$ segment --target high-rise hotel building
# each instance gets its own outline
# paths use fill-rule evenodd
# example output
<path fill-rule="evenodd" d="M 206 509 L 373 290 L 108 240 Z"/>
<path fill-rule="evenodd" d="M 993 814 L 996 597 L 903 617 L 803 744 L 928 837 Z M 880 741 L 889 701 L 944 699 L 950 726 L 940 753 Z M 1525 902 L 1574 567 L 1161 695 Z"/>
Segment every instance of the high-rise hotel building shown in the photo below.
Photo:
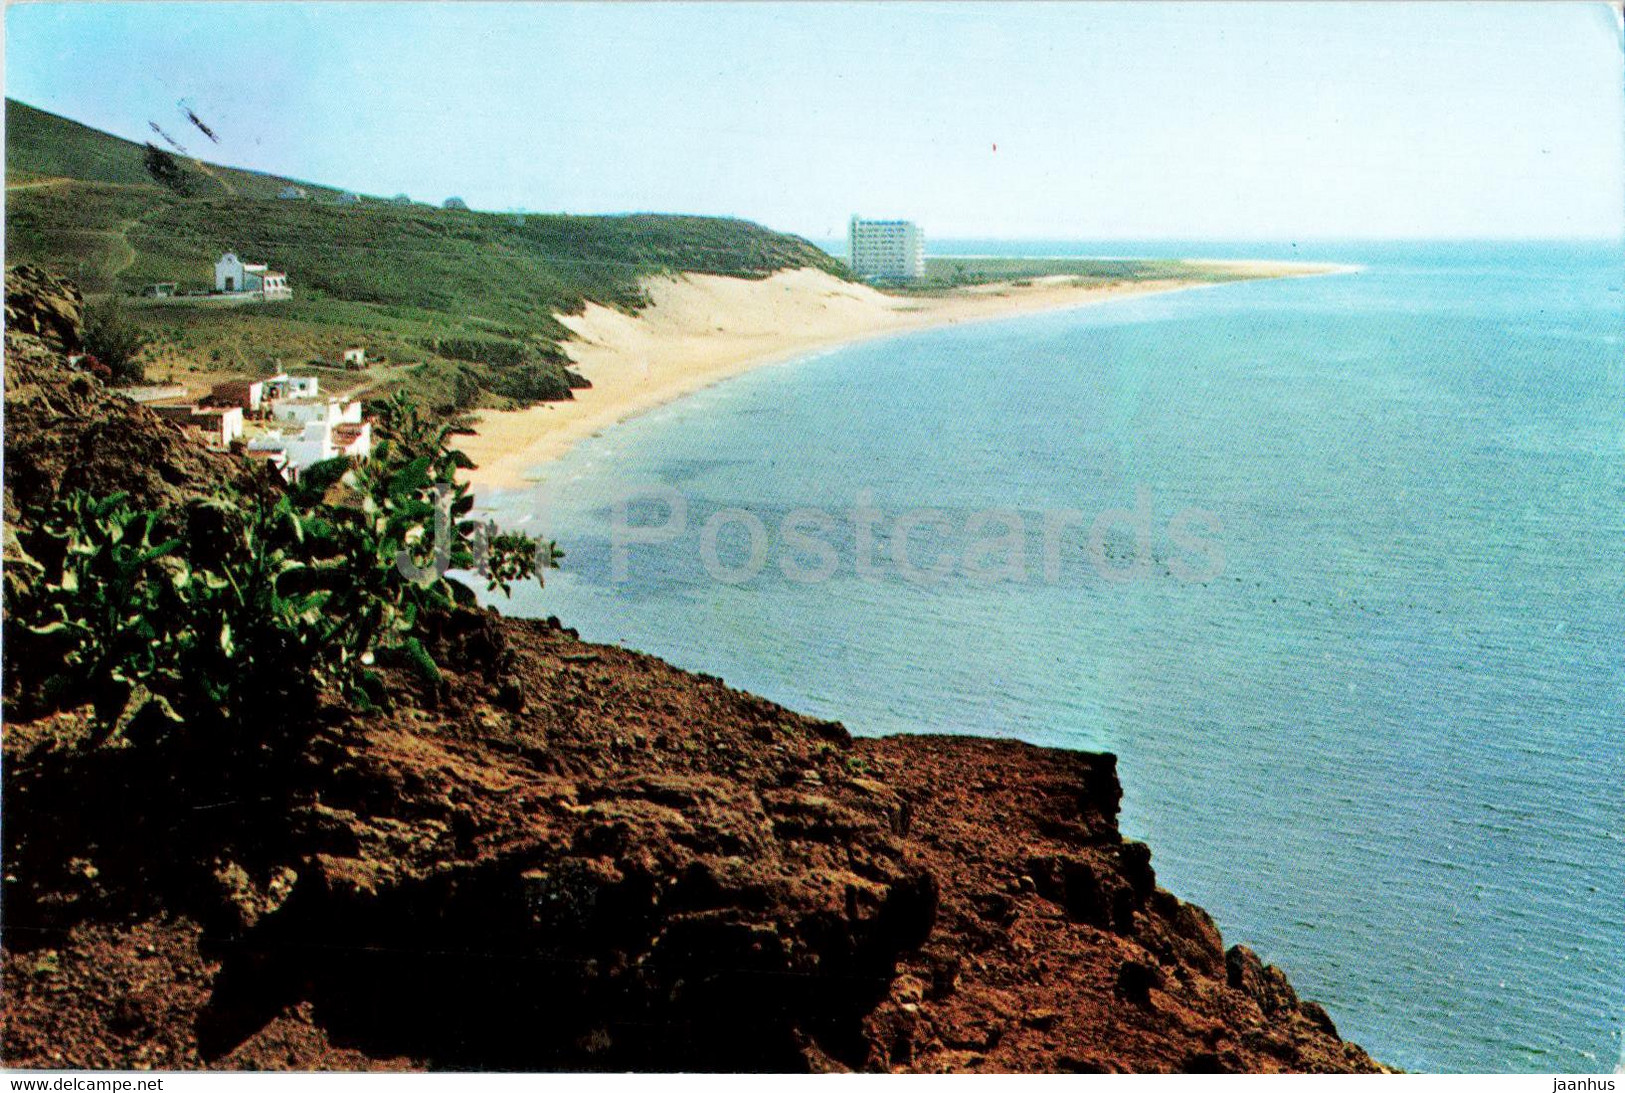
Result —
<path fill-rule="evenodd" d="M 853 215 L 849 227 L 849 264 L 858 277 L 886 280 L 907 280 L 924 276 L 923 234 L 913 222 L 898 220 L 866 220 Z"/>

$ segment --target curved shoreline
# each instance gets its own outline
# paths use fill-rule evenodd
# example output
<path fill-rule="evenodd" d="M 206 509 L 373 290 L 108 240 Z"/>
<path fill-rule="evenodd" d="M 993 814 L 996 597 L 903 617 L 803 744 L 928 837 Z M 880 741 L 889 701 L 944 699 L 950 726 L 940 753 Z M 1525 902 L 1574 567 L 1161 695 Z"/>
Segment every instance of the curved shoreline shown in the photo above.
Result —
<path fill-rule="evenodd" d="M 651 303 L 634 317 L 591 303 L 582 314 L 557 317 L 575 335 L 563 346 L 580 372 L 594 384 L 569 401 L 543 403 L 518 411 L 488 411 L 478 416 L 475 433 L 461 438 L 459 445 L 478 466 L 466 476 L 476 491 L 518 489 L 542 476 L 536 472 L 602 430 L 745 372 L 883 336 L 956 324 L 1079 308 L 1118 299 L 1220 285 L 1233 281 L 1178 279 L 1080 286 L 1070 277 L 1038 278 L 1022 285 L 998 283 L 929 296 L 890 295 L 810 269 L 796 269 L 753 281 L 707 275 L 656 278 L 644 284 Z M 1276 261 L 1200 262 L 1207 269 L 1220 268 L 1243 280 L 1351 272 L 1358 267 Z"/>

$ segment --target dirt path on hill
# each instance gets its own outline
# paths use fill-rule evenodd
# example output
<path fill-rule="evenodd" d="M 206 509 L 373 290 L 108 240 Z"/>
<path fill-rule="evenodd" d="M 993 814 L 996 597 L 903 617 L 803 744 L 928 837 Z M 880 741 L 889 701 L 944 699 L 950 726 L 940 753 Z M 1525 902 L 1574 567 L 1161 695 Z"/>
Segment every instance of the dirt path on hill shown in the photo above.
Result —
<path fill-rule="evenodd" d="M 52 178 L 34 181 L 18 183 L 7 183 L 5 187 L 6 191 L 54 187 L 66 184 L 72 180 L 64 178 Z"/>

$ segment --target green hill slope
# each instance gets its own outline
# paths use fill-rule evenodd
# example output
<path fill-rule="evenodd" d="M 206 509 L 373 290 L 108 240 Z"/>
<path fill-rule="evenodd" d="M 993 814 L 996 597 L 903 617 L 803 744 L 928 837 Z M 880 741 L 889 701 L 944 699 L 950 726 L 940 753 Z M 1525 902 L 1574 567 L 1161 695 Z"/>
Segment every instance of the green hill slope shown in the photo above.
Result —
<path fill-rule="evenodd" d="M 23 178 L 64 178 L 154 188 L 158 186 L 145 168 L 146 147 L 8 98 L 5 103 L 7 176 Z M 285 185 L 299 185 L 314 195 L 336 196 L 337 191 L 278 176 L 181 159 L 197 182 L 199 194 L 274 198 Z M 164 144 L 155 134 L 154 144 Z"/>
<path fill-rule="evenodd" d="M 552 316 L 579 312 L 589 301 L 632 311 L 643 304 L 639 281 L 652 274 L 693 272 L 752 277 L 808 265 L 841 275 L 844 267 L 808 242 L 743 221 L 660 215 L 590 216 L 490 214 L 375 202 L 341 205 L 313 187 L 314 201 L 277 200 L 284 179 L 187 162 L 200 177 L 190 197 L 159 185 L 146 173 L 143 147 L 7 100 L 7 262 L 30 262 L 75 280 L 89 293 L 126 297 L 131 316 L 152 336 L 149 372 L 201 368 L 244 374 L 332 360 L 348 344 L 361 344 L 390 367 L 375 379 L 408 383 L 443 409 L 506 404 L 562 395 L 557 342 L 567 334 Z M 140 301 L 132 298 L 142 285 L 162 281 L 198 290 L 209 287 L 214 259 L 227 250 L 287 272 L 296 294 L 293 301 L 225 307 L 213 300 Z"/>

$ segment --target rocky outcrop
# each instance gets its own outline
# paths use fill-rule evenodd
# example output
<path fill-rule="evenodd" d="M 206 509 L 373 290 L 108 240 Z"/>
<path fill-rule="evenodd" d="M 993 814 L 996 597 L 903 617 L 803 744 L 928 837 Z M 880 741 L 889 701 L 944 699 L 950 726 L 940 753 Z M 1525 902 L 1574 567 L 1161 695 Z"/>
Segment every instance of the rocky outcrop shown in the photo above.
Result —
<path fill-rule="evenodd" d="M 84 302 L 80 290 L 72 283 L 31 265 L 19 265 L 6 271 L 5 329 L 9 332 L 37 338 L 50 350 L 75 354 L 80 348 Z"/>
<path fill-rule="evenodd" d="M 468 613 L 450 624 L 433 651 L 450 669 L 434 686 L 393 674 L 394 712 L 365 719 L 334 709 L 284 792 L 260 801 L 221 792 L 211 772 L 138 771 L 57 764 L 52 750 L 7 744 L 6 1052 L 12 1065 L 299 1066 L 786 1070 L 1367 1070 L 1375 1065 L 1246 949 L 1225 950 L 1209 917 L 1156 886 L 1145 846 L 1122 840 L 1114 821 L 1119 790 L 1111 757 L 944 736 L 852 741 L 844 731 L 622 649 L 584 644 L 557 625 Z M 91 802 L 66 821 L 51 801 Z M 32 739 L 73 737 L 66 723 Z"/>
<path fill-rule="evenodd" d="M 129 494 L 133 503 L 148 507 L 172 503 L 188 493 L 228 486 L 241 489 L 270 488 L 265 469 L 224 454 L 207 451 L 181 429 L 85 374 L 65 368 L 64 352 L 78 345 L 82 308 L 77 287 L 27 265 L 8 269 L 5 344 L 5 521 L 13 523 L 73 489 Z"/>
<path fill-rule="evenodd" d="M 935 1071 L 1359 1071 L 1377 1068 L 1362 1050 L 1339 1040 L 1323 1008 L 1299 1003 L 1284 975 L 1241 946 L 1225 951 L 1218 929 L 1206 912 L 1157 886 L 1147 846 L 1122 839 L 1115 822 L 1120 794 L 1113 756 L 1044 749 L 1009 741 L 911 735 L 856 743 L 855 750 L 864 763 L 881 767 L 909 809 L 914 857 L 939 880 L 940 910 L 931 935 L 919 951 L 903 960 L 887 998 L 867 1019 L 871 1068 Z"/>

